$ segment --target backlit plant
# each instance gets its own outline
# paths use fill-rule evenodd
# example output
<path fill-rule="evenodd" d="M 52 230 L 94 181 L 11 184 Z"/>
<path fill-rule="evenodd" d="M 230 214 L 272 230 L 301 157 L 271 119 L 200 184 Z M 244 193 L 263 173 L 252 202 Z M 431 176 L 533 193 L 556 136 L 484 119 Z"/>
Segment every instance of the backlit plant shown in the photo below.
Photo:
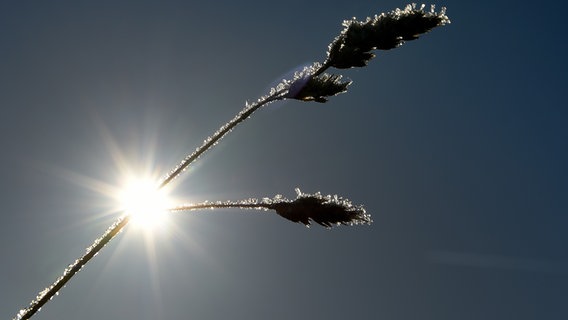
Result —
<path fill-rule="evenodd" d="M 329 44 L 326 59 L 322 62 L 317 62 L 296 72 L 291 79 L 284 79 L 266 95 L 259 98 L 256 102 L 248 103 L 237 115 L 204 141 L 202 145 L 184 159 L 157 184 L 157 189 L 162 189 L 180 175 L 205 152 L 214 146 L 227 134 L 261 108 L 273 102 L 292 99 L 307 102 L 326 103 L 330 97 L 346 92 L 351 82 L 340 75 L 325 72 L 330 68 L 343 69 L 366 66 L 375 56 L 374 51 L 392 49 L 402 45 L 406 41 L 417 39 L 421 35 L 438 26 L 442 26 L 451 23 L 443 8 L 437 13 L 433 5 L 428 11 L 424 6 L 411 5 L 361 21 L 354 18 L 343 22 L 343 31 Z M 362 206 L 353 204 L 348 200 L 336 195 L 306 194 L 296 188 L 297 198 L 290 200 L 280 195 L 269 198 L 256 199 L 252 198 L 239 201 L 222 201 L 193 204 L 182 204 L 169 208 L 169 212 L 230 208 L 272 210 L 283 218 L 309 226 L 312 221 L 328 228 L 339 225 L 371 224 L 371 217 Z M 27 308 L 20 310 L 15 319 L 29 319 L 58 292 L 93 257 L 116 235 L 131 221 L 131 215 L 127 212 L 115 221 L 100 238 L 96 239 L 92 245 L 86 249 L 86 253 L 67 267 L 59 278 L 50 286 L 40 292 Z"/>

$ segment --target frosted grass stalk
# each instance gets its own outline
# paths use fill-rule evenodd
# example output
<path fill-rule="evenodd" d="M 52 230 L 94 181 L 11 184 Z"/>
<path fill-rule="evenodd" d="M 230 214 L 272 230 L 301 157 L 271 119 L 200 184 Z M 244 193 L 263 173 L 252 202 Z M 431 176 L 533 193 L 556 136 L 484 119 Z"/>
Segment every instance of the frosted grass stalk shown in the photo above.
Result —
<path fill-rule="evenodd" d="M 18 312 L 16 319 L 23 320 L 31 318 L 34 314 L 40 310 L 42 306 L 50 300 L 54 296 L 58 294 L 59 290 L 63 288 L 68 281 L 77 273 L 111 240 L 121 231 L 123 227 L 127 225 L 130 219 L 129 215 L 125 215 L 116 220 L 105 232 L 101 237 L 95 240 L 91 246 L 87 248 L 85 254 L 67 267 L 59 278 L 50 286 L 41 291 L 25 310 L 24 308 Z"/>
<path fill-rule="evenodd" d="M 244 108 L 232 119 L 224 125 L 219 128 L 216 132 L 205 140 L 201 146 L 192 153 L 188 155 L 171 171 L 166 176 L 160 183 L 159 188 L 163 188 L 181 174 L 187 167 L 218 142 L 227 134 L 233 130 L 238 125 L 250 117 L 256 111 L 262 107 L 272 102 L 292 98 L 296 98 L 288 95 L 290 88 L 295 82 L 301 80 L 299 74 L 305 77 L 310 77 L 316 74 L 320 74 L 330 66 L 315 63 L 310 67 L 304 69 L 303 73 L 296 73 L 295 79 L 291 81 L 285 80 L 275 87 L 271 89 L 270 94 L 262 97 L 252 104 L 246 103 Z"/>
<path fill-rule="evenodd" d="M 271 102 L 282 99 L 281 92 L 275 92 L 275 93 L 252 104 L 247 103 L 243 109 L 231 120 L 220 128 L 211 136 L 204 140 L 203 144 L 192 153 L 186 156 L 160 183 L 159 188 L 163 188 L 164 187 L 180 175 L 189 165 L 200 157 L 204 153 L 213 146 L 228 133 L 239 124 L 248 118 L 257 110 L 261 107 Z"/>

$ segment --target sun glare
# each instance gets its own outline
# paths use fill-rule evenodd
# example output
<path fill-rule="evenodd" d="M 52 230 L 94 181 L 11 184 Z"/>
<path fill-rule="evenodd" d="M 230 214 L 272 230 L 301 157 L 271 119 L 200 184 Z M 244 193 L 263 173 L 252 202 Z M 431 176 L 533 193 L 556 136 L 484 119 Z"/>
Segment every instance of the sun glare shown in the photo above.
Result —
<path fill-rule="evenodd" d="M 121 205 L 121 209 L 131 217 L 131 221 L 136 225 L 148 229 L 152 229 L 160 226 L 164 224 L 169 203 L 166 193 L 163 189 L 159 189 L 157 182 L 149 179 L 131 179 L 123 188 L 119 196 L 119 200 Z"/>

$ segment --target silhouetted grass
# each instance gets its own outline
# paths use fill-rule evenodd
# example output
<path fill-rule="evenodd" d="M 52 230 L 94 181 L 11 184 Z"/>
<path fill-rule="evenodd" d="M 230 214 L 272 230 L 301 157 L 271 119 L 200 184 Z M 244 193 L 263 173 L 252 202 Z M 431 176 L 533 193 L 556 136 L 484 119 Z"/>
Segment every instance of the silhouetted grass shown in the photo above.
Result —
<path fill-rule="evenodd" d="M 346 92 L 351 81 L 344 81 L 341 75 L 325 73 L 330 68 L 343 69 L 366 66 L 375 55 L 373 50 L 389 50 L 400 46 L 406 41 L 415 40 L 421 35 L 436 27 L 451 23 L 443 8 L 437 13 L 433 6 L 427 12 L 424 5 L 418 7 L 413 4 L 400 9 L 374 16 L 363 21 L 352 19 L 343 21 L 344 30 L 328 45 L 327 58 L 322 62 L 317 62 L 295 73 L 292 79 L 285 79 L 268 93 L 253 103 L 246 103 L 245 107 L 232 119 L 205 140 L 203 144 L 185 158 L 160 181 L 159 188 L 163 188 L 185 171 L 185 169 L 236 127 L 252 116 L 254 112 L 274 101 L 292 99 L 307 102 L 313 101 L 321 103 L 327 102 L 330 97 Z M 207 209 L 233 208 L 273 210 L 279 215 L 291 221 L 301 223 L 307 226 L 313 221 L 328 228 L 338 225 L 370 224 L 372 220 L 361 205 L 353 205 L 350 201 L 338 196 L 323 196 L 319 193 L 311 194 L 304 194 L 297 189 L 297 197 L 293 201 L 280 196 L 260 200 L 250 199 L 234 202 L 229 201 L 209 202 L 170 208 L 173 212 Z M 41 308 L 111 240 L 130 222 L 130 216 L 126 214 L 119 218 L 87 249 L 85 254 L 67 267 L 59 278 L 50 286 L 40 292 L 28 307 L 19 311 L 15 319 L 29 319 Z"/>

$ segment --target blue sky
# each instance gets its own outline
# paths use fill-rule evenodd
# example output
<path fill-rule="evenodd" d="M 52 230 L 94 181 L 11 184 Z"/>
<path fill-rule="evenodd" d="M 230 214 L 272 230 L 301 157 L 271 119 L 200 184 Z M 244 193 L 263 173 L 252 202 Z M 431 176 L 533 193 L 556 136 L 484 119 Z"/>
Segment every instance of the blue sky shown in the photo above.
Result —
<path fill-rule="evenodd" d="M 174 196 L 189 202 L 283 195 L 293 198 L 295 186 L 306 192 L 337 193 L 365 206 L 375 221 L 371 226 L 308 229 L 269 213 L 230 210 L 171 215 L 168 228 L 149 235 L 129 227 L 98 255 L 34 318 L 41 319 L 267 319 L 457 319 L 567 319 L 568 257 L 566 227 L 568 223 L 568 133 L 565 95 L 568 47 L 563 40 L 567 24 L 558 1 L 546 1 L 530 5 L 505 1 L 446 1 L 435 4 L 446 7 L 452 23 L 394 50 L 379 53 L 368 67 L 339 72 L 354 81 L 347 93 L 333 98 L 327 104 L 289 102 L 267 106 L 198 161 L 175 185 Z M 263 95 L 280 76 L 306 64 L 324 59 L 328 43 L 340 32 L 342 19 L 368 16 L 406 5 L 396 1 L 290 1 L 280 4 L 263 1 L 217 2 L 158 1 L 73 1 L 39 2 L 5 1 L 0 4 L 0 146 L 0 195 L 1 317 L 9 319 L 55 279 L 117 218 L 115 199 L 99 191 L 120 185 L 126 171 L 148 171 L 161 177 L 249 101 Z"/>

